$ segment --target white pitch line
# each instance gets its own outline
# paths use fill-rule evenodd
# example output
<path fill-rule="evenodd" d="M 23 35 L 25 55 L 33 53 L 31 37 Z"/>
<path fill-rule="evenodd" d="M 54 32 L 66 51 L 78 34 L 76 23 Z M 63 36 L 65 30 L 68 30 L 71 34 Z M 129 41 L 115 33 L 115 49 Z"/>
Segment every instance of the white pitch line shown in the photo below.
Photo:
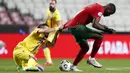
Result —
<path fill-rule="evenodd" d="M 130 67 L 119 67 L 117 68 L 104 68 L 107 70 L 130 70 Z"/>

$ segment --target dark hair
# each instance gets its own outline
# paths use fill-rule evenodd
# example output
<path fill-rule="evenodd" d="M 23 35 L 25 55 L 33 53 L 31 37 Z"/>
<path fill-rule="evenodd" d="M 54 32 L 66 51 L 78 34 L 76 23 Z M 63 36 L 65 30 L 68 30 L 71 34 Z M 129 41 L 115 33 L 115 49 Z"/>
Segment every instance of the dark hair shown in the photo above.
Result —
<path fill-rule="evenodd" d="M 116 7 L 113 3 L 109 3 L 109 7 L 110 6 L 112 10 L 112 14 L 114 14 L 116 11 Z"/>
<path fill-rule="evenodd" d="M 49 26 L 45 23 L 41 24 L 36 28 L 41 28 L 43 26 Z"/>
<path fill-rule="evenodd" d="M 57 2 L 57 0 L 53 0 L 51 1 L 55 1 L 56 4 Z"/>

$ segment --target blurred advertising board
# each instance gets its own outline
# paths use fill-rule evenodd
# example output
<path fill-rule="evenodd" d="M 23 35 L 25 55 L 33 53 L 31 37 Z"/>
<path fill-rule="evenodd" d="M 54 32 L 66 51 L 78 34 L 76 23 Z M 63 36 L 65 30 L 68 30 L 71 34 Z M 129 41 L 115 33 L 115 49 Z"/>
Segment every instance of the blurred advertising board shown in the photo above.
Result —
<path fill-rule="evenodd" d="M 101 58 L 105 59 L 109 58 L 113 59 L 117 58 L 115 59 L 121 59 L 125 58 L 125 59 L 129 58 L 130 60 L 130 34 L 118 34 L 112 35 L 108 34 L 104 34 L 104 40 L 96 56 L 97 58 Z M 60 34 L 58 39 L 57 40 L 56 44 L 53 49 L 52 47 L 51 50 L 52 58 L 75 58 L 75 57 L 77 54 L 80 48 L 78 44 L 76 44 L 74 37 L 70 34 Z M 12 58 L 13 56 L 13 50 L 15 46 L 16 46 L 18 42 L 22 41 L 28 34 L 23 34 L 25 35 L 19 34 L 0 34 L 0 58 Z M 92 48 L 92 47 L 94 40 L 90 39 L 91 40 L 88 40 L 90 48 L 90 49 L 86 55 L 85 57 L 88 57 L 90 55 Z M 44 55 L 42 49 L 40 49 L 40 50 L 36 56 L 39 58 L 44 58 Z"/>

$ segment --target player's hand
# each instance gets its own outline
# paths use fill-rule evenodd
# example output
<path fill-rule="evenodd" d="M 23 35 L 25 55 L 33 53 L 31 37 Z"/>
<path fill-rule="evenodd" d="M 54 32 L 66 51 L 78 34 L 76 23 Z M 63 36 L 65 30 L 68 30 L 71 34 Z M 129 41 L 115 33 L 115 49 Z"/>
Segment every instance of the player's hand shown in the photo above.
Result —
<path fill-rule="evenodd" d="M 56 26 L 56 30 L 62 30 L 64 26 L 62 23 L 61 26 L 60 24 L 57 28 Z"/>
<path fill-rule="evenodd" d="M 59 30 L 63 29 L 64 27 L 64 25 L 62 24 L 60 25 L 59 26 Z"/>
<path fill-rule="evenodd" d="M 116 32 L 114 29 L 110 28 L 109 29 L 108 27 L 107 32 L 111 34 L 115 34 Z"/>

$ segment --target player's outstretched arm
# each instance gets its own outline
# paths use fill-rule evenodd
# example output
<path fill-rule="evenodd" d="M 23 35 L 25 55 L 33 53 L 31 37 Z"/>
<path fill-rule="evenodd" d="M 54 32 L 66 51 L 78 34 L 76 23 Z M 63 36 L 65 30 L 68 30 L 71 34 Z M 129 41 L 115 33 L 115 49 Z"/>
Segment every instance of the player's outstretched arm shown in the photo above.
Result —
<path fill-rule="evenodd" d="M 113 29 L 111 28 L 109 28 L 106 26 L 99 23 L 100 19 L 96 18 L 93 20 L 93 27 L 97 29 L 101 30 L 105 32 L 111 33 L 112 34 L 117 32 Z"/>
<path fill-rule="evenodd" d="M 58 21 L 55 23 L 58 25 L 59 29 L 63 29 L 64 25 L 62 20 Z"/>
<path fill-rule="evenodd" d="M 59 30 L 58 26 L 57 28 L 48 28 L 42 29 L 41 27 L 38 31 L 38 33 L 48 33 Z"/>
<path fill-rule="evenodd" d="M 53 28 L 45 27 L 47 28 L 42 29 L 44 28 L 40 28 L 38 31 L 38 33 L 48 33 L 59 30 L 59 27 Z"/>

